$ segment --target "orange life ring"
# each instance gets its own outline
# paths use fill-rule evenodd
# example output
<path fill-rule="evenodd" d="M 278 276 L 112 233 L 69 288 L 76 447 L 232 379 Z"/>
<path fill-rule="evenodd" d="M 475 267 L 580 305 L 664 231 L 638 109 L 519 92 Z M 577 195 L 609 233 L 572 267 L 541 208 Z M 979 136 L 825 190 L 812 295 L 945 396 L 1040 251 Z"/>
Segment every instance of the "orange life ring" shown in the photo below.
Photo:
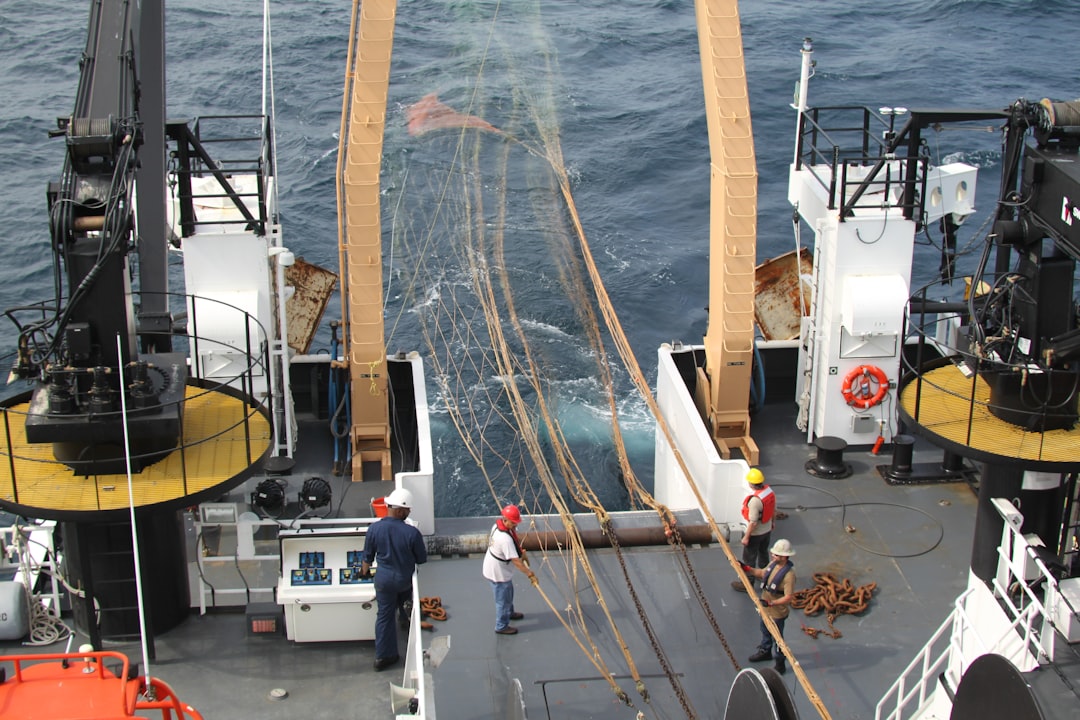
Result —
<path fill-rule="evenodd" d="M 841 386 L 841 392 L 848 405 L 858 409 L 868 409 L 880 403 L 888 393 L 889 381 L 885 372 L 876 366 L 868 365 L 860 365 L 846 375 Z M 877 390 L 872 392 L 872 381 L 877 383 Z"/>

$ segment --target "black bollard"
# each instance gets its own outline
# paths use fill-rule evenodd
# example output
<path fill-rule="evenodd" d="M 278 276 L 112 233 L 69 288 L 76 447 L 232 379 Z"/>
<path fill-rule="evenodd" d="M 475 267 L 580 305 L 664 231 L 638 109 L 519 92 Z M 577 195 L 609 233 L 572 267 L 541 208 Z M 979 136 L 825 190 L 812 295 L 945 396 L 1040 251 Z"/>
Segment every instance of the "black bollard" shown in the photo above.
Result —
<path fill-rule="evenodd" d="M 843 461 L 843 453 L 847 446 L 847 442 L 841 438 L 833 436 L 823 436 L 815 438 L 814 443 L 817 448 L 817 455 L 815 459 L 807 461 L 805 468 L 806 472 L 816 477 L 820 477 L 836 479 L 845 478 L 852 474 L 851 465 Z"/>

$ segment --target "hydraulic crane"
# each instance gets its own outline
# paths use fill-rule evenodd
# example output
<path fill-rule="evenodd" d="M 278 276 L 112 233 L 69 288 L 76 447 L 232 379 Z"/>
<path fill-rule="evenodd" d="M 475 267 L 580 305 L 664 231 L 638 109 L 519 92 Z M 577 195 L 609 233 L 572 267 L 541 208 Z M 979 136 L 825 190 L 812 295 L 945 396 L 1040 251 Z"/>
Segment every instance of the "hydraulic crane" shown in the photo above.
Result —
<path fill-rule="evenodd" d="M 171 352 L 165 255 L 165 130 L 162 74 L 163 18 L 161 3 L 139 4 L 121 0 L 93 4 L 76 99 L 72 116 L 60 118 L 54 135 L 65 138 L 66 150 L 62 176 L 48 188 L 49 213 L 57 292 L 55 305 L 42 311 L 41 317 L 20 327 L 18 375 L 41 379 L 32 401 L 26 429 L 29 442 L 52 442 L 56 458 L 82 473 L 120 471 L 124 466 L 121 393 L 134 411 L 130 424 L 132 454 L 136 471 L 177 445 L 186 369 L 183 355 Z M 140 247 L 140 311 L 134 308 L 129 254 Z M 150 318 L 144 340 L 145 353 L 139 352 L 137 331 L 144 318 Z M 133 200 L 137 184 L 143 210 L 137 215 Z M 144 81 L 142 68 L 155 69 Z M 142 113 L 149 110 L 150 124 Z"/>

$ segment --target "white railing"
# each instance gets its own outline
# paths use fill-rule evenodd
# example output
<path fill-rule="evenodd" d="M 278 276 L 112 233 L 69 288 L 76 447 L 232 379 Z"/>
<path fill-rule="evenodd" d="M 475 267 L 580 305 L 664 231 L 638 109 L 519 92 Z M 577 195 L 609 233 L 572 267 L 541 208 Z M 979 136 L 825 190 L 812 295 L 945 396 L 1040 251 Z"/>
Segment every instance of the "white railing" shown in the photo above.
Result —
<path fill-rule="evenodd" d="M 244 600 L 234 604 L 245 604 L 253 595 L 262 596 L 266 600 L 273 600 L 279 575 L 280 555 L 275 532 L 272 553 L 258 553 L 256 549 L 258 544 L 257 535 L 260 529 L 270 527 L 280 530 L 286 528 L 294 530 L 308 528 L 365 528 L 379 518 L 303 518 L 287 521 L 263 518 L 248 520 L 236 515 L 240 506 L 235 503 L 204 503 L 203 507 L 208 506 L 234 507 L 234 517 L 230 520 L 197 520 L 194 524 L 197 539 L 196 556 L 198 575 L 198 603 L 201 615 L 207 612 L 207 594 L 212 595 L 212 603 L 216 605 L 218 596 L 244 596 Z M 209 553 L 203 538 L 206 529 L 228 527 L 235 535 L 235 552 Z M 272 584 L 260 585 L 249 581 L 240 568 L 240 563 L 264 562 L 272 564 L 273 572 L 263 574 Z M 231 566 L 235 568 L 237 579 L 228 586 L 207 582 L 207 573 L 212 569 L 222 570 Z"/>
<path fill-rule="evenodd" d="M 414 572 L 412 592 L 413 601 L 402 686 L 391 686 L 391 704 L 396 718 L 400 720 L 435 720 L 436 716 L 434 693 L 431 671 L 438 667 L 450 650 L 450 635 L 440 635 L 432 640 L 427 650 L 423 649 L 421 622 L 423 618 L 418 577 Z"/>
<path fill-rule="evenodd" d="M 1024 518 L 1013 505 L 1004 499 L 993 499 L 994 507 L 1005 520 L 1002 541 L 998 549 L 999 558 L 997 571 L 993 583 L 994 593 L 1012 620 L 1012 626 L 1021 638 L 1031 658 L 1027 668 L 1015 662 L 1021 671 L 1028 671 L 1053 659 L 1059 633 L 1068 641 L 1073 641 L 1073 625 L 1077 617 L 1077 611 L 1056 578 L 1040 558 L 1036 549 L 1044 545 L 1037 535 L 1024 535 L 1020 531 Z"/>
<path fill-rule="evenodd" d="M 992 652 L 1004 656 L 1022 672 L 1028 672 L 1052 660 L 1058 633 L 1071 642 L 1080 641 L 1080 617 L 1070 595 L 1063 592 L 1056 579 L 1037 555 L 1035 547 L 1041 544 L 1036 536 L 1025 537 L 1020 531 L 1024 518 L 1007 500 L 994 499 L 994 506 L 1005 521 L 1000 545 L 998 568 L 989 588 L 973 575 L 968 590 L 959 596 L 950 615 L 880 700 L 875 711 L 875 720 L 907 720 L 919 717 L 943 688 L 951 698 L 940 701 L 949 705 L 965 669 L 979 656 Z M 1080 606 L 1080 591 L 1076 603 Z"/>
<path fill-rule="evenodd" d="M 0 528 L 0 542 L 3 546 L 3 556 L 0 560 L 0 570 L 13 573 L 13 580 L 22 584 L 32 592 L 38 585 L 40 574 L 47 574 L 49 582 L 49 589 L 41 598 L 43 605 L 59 617 L 60 613 L 60 580 L 57 574 L 58 559 L 55 550 L 53 534 L 56 526 L 55 521 L 48 520 L 38 524 L 13 525 L 8 527 Z"/>
<path fill-rule="evenodd" d="M 959 597 L 953 611 L 933 634 L 921 651 L 905 669 L 877 704 L 875 712 L 875 720 L 901 720 L 914 717 L 919 710 L 926 705 L 935 691 L 939 675 L 947 671 L 950 657 L 955 644 L 959 641 L 957 620 L 963 617 L 960 610 L 968 590 Z"/>

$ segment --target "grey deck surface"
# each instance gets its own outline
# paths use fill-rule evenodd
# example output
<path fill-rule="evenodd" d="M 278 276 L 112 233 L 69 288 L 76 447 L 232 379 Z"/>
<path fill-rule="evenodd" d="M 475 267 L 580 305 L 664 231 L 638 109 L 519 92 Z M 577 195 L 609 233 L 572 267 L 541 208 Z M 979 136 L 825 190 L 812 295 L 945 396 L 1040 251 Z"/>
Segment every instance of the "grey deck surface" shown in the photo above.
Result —
<path fill-rule="evenodd" d="M 450 655 L 433 673 L 438 717 L 451 720 L 503 718 L 510 688 L 520 681 L 529 719 L 633 718 L 640 708 L 646 717 L 722 718 L 730 683 L 758 642 L 758 617 L 748 598 L 729 587 L 735 575 L 719 545 L 689 548 L 688 556 L 723 638 L 713 631 L 678 552 L 666 547 L 626 549 L 623 556 L 639 600 L 691 712 L 687 713 L 652 646 L 626 585 L 614 550 L 591 550 L 588 557 L 612 614 L 650 694 L 651 705 L 643 703 L 594 594 L 579 574 L 577 592 L 590 639 L 637 709 L 623 707 L 541 597 L 522 575 L 516 579 L 517 609 L 527 614 L 516 637 L 493 634 L 493 602 L 489 585 L 481 576 L 482 556 L 433 557 L 420 574 L 422 596 L 439 595 L 450 617 L 424 636 L 425 646 L 435 635 L 451 636 Z M 860 585 L 873 581 L 879 585 L 869 610 L 860 616 L 841 616 L 836 622 L 842 638 L 808 637 L 799 626 L 826 627 L 824 619 L 793 611 L 784 635 L 833 719 L 872 718 L 876 702 L 943 620 L 966 583 L 975 513 L 975 495 L 966 483 L 898 487 L 885 484 L 873 468 L 890 460 L 856 448 L 844 454 L 856 473 L 844 480 L 817 479 L 802 468 L 815 451 L 795 429 L 773 429 L 759 417 L 757 439 L 764 449 L 761 463 L 785 513 L 773 535 L 793 541 L 799 589 L 809 586 L 814 572 L 829 572 Z M 209 718 L 390 718 L 389 682 L 401 682 L 401 668 L 374 673 L 372 642 L 293 643 L 282 637 L 247 637 L 243 612 L 217 610 L 200 617 L 196 612 L 176 628 L 156 638 L 154 672 Z M 529 556 L 558 612 L 575 602 L 562 557 L 534 552 Z M 343 511 L 363 514 L 369 497 L 386 494 L 383 483 L 355 483 Z M 803 718 L 818 717 L 790 668 L 784 678 Z M 940 459 L 940 451 L 919 445 L 915 461 Z M 285 700 L 269 699 L 275 687 L 289 691 Z M 119 648 L 138 658 L 138 646 Z M 17 651 L 12 645 L 0 645 L 0 652 Z"/>
<path fill-rule="evenodd" d="M 759 419 L 762 466 L 778 494 L 783 513 L 775 535 L 793 541 L 800 588 L 809 586 L 813 572 L 831 572 L 856 584 L 879 583 L 872 607 L 860 617 L 843 616 L 835 622 L 843 637 L 813 639 L 799 630 L 801 622 L 824 629 L 824 618 L 805 618 L 800 610 L 791 614 L 785 636 L 833 718 L 869 718 L 878 699 L 949 612 L 951 602 L 966 586 L 976 499 L 965 483 L 899 487 L 885 485 L 872 466 L 889 461 L 857 449 L 844 455 L 857 472 L 844 481 L 813 478 L 802 467 L 816 452 L 795 429 L 776 429 Z M 438 716 L 455 720 L 505 717 L 510 687 L 519 680 L 530 719 L 633 717 L 637 713 L 620 703 L 544 601 L 523 576 L 516 579 L 517 609 L 526 614 L 515 637 L 493 633 L 493 601 L 477 556 L 432 559 L 421 572 L 421 593 L 440 596 L 450 618 L 424 637 L 451 635 L 451 651 L 433 675 Z M 372 643 L 293 644 L 282 638 L 244 638 L 242 615 L 217 614 L 193 618 L 158 640 L 158 672 L 210 717 L 294 718 L 298 717 L 389 718 L 388 682 L 401 679 L 400 670 L 374 673 Z M 724 641 L 713 631 L 678 552 L 666 547 L 627 549 L 624 557 L 639 600 L 694 717 L 721 718 L 736 668 L 723 646 L 725 641 L 739 666 L 745 665 L 759 638 L 757 613 L 747 597 L 729 587 L 735 576 L 719 545 L 689 549 L 692 572 L 702 586 Z M 633 702 L 648 717 L 686 716 L 643 627 L 614 550 L 590 551 L 589 558 L 606 601 L 650 694 L 651 708 L 636 693 L 627 665 L 592 591 L 579 575 L 578 591 L 590 639 Z M 553 605 L 561 611 L 574 601 L 561 557 L 529 554 Z M 793 692 L 802 717 L 817 716 L 790 669 L 783 680 Z M 363 508 L 368 494 L 383 492 L 378 484 L 361 483 L 349 489 L 349 504 Z M 269 691 L 280 686 L 290 691 L 286 701 L 268 700 Z M 932 449 L 917 452 L 917 460 L 941 457 Z M 201 670 L 189 662 L 202 657 Z"/>

